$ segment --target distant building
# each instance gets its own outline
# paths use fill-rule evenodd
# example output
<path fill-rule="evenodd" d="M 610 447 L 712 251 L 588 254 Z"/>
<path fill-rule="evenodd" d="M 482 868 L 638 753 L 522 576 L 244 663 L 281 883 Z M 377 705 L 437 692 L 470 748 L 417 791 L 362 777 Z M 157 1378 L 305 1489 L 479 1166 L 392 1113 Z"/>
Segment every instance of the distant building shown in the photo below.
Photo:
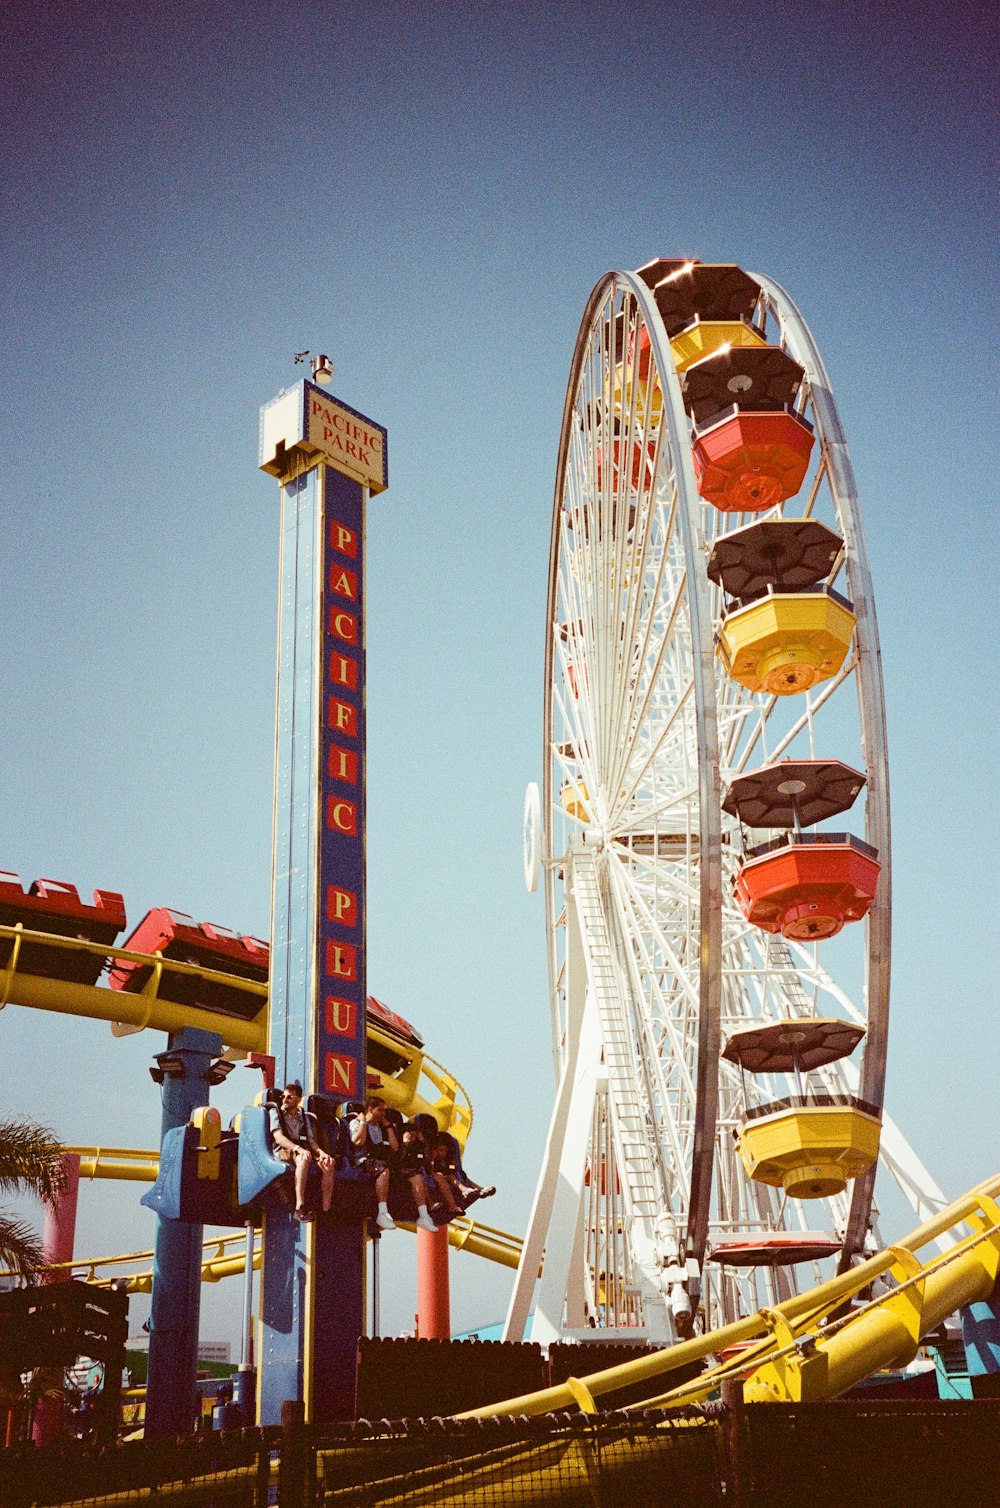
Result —
<path fill-rule="evenodd" d="M 200 1341 L 197 1350 L 197 1357 L 199 1361 L 219 1362 L 229 1364 L 231 1360 L 231 1343 L 227 1341 Z M 149 1334 L 145 1334 L 129 1337 L 127 1344 L 128 1349 L 143 1352 L 148 1351 L 149 1345 Z"/>
<path fill-rule="evenodd" d="M 226 1363 L 231 1363 L 231 1343 L 227 1341 L 200 1341 L 197 1350 L 197 1360 Z"/>

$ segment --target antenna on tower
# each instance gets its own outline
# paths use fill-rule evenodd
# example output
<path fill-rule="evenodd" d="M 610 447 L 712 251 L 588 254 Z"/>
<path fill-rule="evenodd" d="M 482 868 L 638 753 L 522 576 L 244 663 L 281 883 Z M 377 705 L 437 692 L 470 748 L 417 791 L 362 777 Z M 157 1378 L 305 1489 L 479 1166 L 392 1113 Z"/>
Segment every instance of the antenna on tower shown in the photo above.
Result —
<path fill-rule="evenodd" d="M 332 380 L 333 370 L 331 359 L 325 353 L 312 356 L 310 364 L 313 379 L 317 384 L 326 385 Z M 294 363 L 298 365 L 303 363 L 311 354 L 308 349 L 294 354 Z"/>

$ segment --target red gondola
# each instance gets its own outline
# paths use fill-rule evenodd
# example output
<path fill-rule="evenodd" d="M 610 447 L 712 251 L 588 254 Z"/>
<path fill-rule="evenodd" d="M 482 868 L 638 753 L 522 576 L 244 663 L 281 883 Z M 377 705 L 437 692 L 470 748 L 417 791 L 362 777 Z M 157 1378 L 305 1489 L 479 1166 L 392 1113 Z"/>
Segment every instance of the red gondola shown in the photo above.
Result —
<path fill-rule="evenodd" d="M 846 923 L 864 918 L 874 900 L 880 868 L 875 849 L 850 834 L 790 834 L 776 843 L 749 850 L 735 878 L 735 898 L 749 921 L 765 931 L 803 942 L 834 936 Z"/>
<path fill-rule="evenodd" d="M 754 513 L 766 510 L 797 494 L 805 478 L 814 442 L 813 430 L 806 420 L 788 408 L 775 412 L 745 411 L 734 405 L 695 431 L 693 442 L 693 459 L 699 494 L 721 511 Z"/>

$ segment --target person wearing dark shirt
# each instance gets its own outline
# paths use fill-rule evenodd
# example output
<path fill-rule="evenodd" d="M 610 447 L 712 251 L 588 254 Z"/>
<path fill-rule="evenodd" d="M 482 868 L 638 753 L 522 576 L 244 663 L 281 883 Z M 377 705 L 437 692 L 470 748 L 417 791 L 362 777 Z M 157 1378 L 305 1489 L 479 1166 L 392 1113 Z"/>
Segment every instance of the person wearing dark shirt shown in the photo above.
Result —
<path fill-rule="evenodd" d="M 496 1192 L 495 1186 L 484 1187 L 479 1185 L 465 1175 L 463 1180 L 452 1136 L 440 1132 L 435 1138 L 430 1156 L 430 1166 L 432 1174 L 439 1188 L 445 1183 L 453 1200 L 462 1200 L 462 1208 L 466 1208 L 478 1199 L 492 1197 Z"/>
<path fill-rule="evenodd" d="M 388 1200 L 391 1168 L 400 1163 L 402 1149 L 395 1130 L 386 1117 L 384 1100 L 371 1096 L 364 1111 L 351 1119 L 348 1131 L 354 1148 L 356 1164 L 373 1175 L 378 1209 L 375 1224 L 382 1230 L 396 1229 L 389 1211 Z M 438 1228 L 426 1209 L 427 1189 L 422 1172 L 416 1167 L 406 1171 L 410 1187 L 418 1212 L 416 1224 L 421 1229 L 434 1231 Z"/>

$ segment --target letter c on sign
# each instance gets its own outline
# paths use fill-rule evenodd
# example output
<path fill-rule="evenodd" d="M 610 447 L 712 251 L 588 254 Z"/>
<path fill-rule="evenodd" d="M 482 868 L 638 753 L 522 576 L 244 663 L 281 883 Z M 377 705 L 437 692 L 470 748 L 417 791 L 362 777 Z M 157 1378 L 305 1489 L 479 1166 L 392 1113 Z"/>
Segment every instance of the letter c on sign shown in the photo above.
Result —
<path fill-rule="evenodd" d="M 357 810 L 355 804 L 349 801 L 331 799 L 328 804 L 328 827 L 339 831 L 347 835 L 356 836 L 357 832 Z"/>
<path fill-rule="evenodd" d="M 357 643 L 357 621 L 353 615 L 346 612 L 338 612 L 332 615 L 332 631 L 343 641 L 353 644 Z"/>

